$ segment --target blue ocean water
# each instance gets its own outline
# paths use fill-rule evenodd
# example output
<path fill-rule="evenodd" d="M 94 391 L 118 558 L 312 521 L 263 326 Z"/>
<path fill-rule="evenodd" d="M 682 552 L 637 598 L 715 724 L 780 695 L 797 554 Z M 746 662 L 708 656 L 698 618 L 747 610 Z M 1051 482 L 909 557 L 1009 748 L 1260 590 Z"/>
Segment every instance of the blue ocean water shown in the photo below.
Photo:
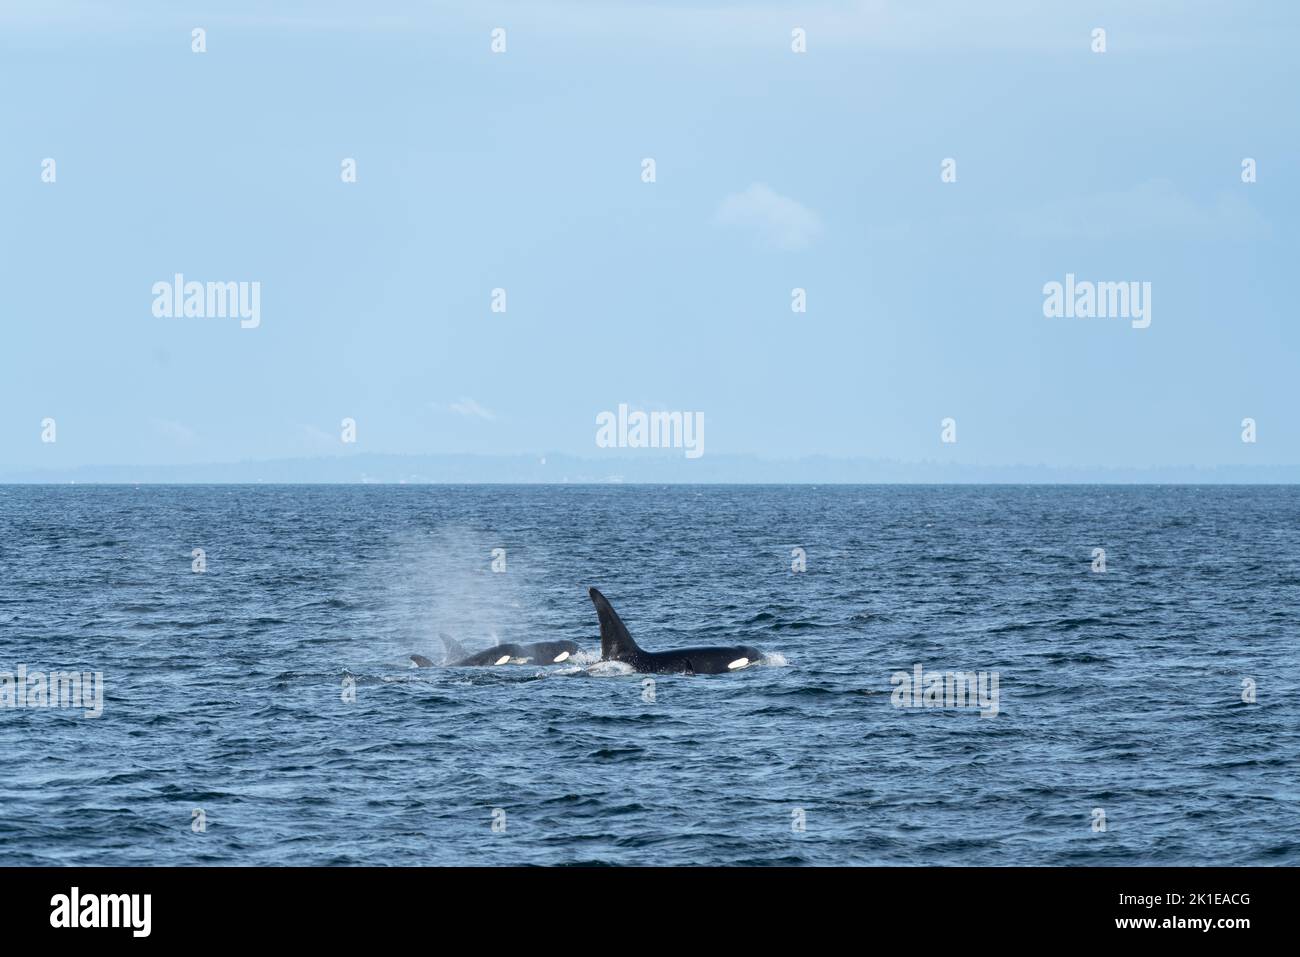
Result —
<path fill-rule="evenodd" d="M 103 672 L 103 716 L 56 708 L 0 708 L 0 843 L 10 864 L 1300 864 L 1300 672 L 1300 489 L 1289 487 L 110 486 L 0 487 L 0 672 L 70 670 Z M 771 654 L 775 662 L 719 676 L 645 678 L 595 663 L 600 643 L 586 585 L 600 586 L 645 648 L 748 642 Z M 409 653 L 440 657 L 439 631 L 477 649 L 495 641 L 574 638 L 590 653 L 552 668 L 410 669 Z M 998 715 L 967 708 L 895 708 L 891 677 L 920 663 L 926 671 L 997 672 Z M 1105 548 L 1106 572 L 1093 572 L 1094 548 Z M 805 549 L 806 571 L 792 571 L 794 548 Z M 204 549 L 206 572 L 193 571 L 193 549 Z M 504 571 L 493 571 L 493 549 L 504 549 Z"/>

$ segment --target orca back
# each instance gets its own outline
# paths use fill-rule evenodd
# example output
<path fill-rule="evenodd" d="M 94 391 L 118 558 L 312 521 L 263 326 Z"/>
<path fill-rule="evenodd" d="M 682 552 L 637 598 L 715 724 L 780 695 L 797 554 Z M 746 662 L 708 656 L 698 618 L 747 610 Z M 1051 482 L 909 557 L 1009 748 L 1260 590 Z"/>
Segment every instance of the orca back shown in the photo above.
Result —
<path fill-rule="evenodd" d="M 569 656 L 578 654 L 581 650 L 577 643 L 569 640 L 558 640 L 532 643 L 520 646 L 523 654 L 538 663 L 545 664 L 553 663 L 562 654 Z"/>
<path fill-rule="evenodd" d="M 638 663 L 638 670 L 657 673 L 702 674 L 724 674 L 742 667 L 763 662 L 765 658 L 761 651 L 750 646 L 702 646 L 643 653 Z"/>

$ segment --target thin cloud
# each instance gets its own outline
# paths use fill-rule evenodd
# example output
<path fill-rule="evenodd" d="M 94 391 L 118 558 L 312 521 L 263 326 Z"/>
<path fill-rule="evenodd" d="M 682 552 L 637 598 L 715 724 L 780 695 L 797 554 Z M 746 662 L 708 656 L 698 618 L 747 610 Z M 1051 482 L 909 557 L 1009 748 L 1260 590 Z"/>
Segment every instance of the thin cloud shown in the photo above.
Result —
<path fill-rule="evenodd" d="M 1000 209 L 981 216 L 967 215 L 928 217 L 882 224 L 868 228 L 867 235 L 874 241 L 922 240 L 939 236 L 959 236 L 1039 241 L 1091 240 L 1096 241 L 1144 240 L 1250 241 L 1271 237 L 1272 224 L 1251 204 L 1244 186 L 1199 198 L 1188 195 L 1167 179 L 1154 178 L 1123 189 L 1056 198 L 1017 209 Z"/>
<path fill-rule="evenodd" d="M 177 444 L 184 445 L 193 444 L 197 437 L 195 432 L 189 427 L 178 421 L 156 418 L 151 422 L 155 433 Z"/>
<path fill-rule="evenodd" d="M 450 403 L 449 410 L 465 417 L 476 417 L 488 421 L 493 421 L 496 417 L 495 413 L 485 408 L 472 398 L 462 397 L 456 402 Z"/>
<path fill-rule="evenodd" d="M 1180 191 L 1171 181 L 1157 177 L 1126 190 L 1053 200 L 1016 217 L 1013 222 L 1015 231 L 1030 239 L 1104 239 L 1135 237 L 1162 237 L 1241 240 L 1266 237 L 1270 232 L 1269 225 L 1241 194 L 1240 188 L 1235 192 L 1222 192 L 1209 201 L 1199 202 Z"/>
<path fill-rule="evenodd" d="M 715 221 L 718 225 L 739 227 L 753 231 L 763 242 L 783 249 L 792 250 L 806 248 L 821 233 L 822 225 L 818 214 L 792 198 L 780 195 L 765 184 L 755 183 L 743 192 L 728 195 L 722 202 L 715 216 Z"/>
<path fill-rule="evenodd" d="M 336 445 L 339 441 L 339 435 L 329 433 L 315 425 L 299 423 L 297 427 L 301 436 L 312 445 L 329 446 Z"/>

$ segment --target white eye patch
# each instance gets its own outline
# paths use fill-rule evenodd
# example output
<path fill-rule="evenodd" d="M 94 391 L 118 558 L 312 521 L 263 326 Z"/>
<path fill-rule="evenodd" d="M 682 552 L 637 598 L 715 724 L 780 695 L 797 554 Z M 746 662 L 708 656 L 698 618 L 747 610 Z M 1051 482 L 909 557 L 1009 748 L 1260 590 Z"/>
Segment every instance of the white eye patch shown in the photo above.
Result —
<path fill-rule="evenodd" d="M 728 664 L 728 669 L 735 670 L 746 666 L 750 663 L 748 657 L 742 657 L 733 661 Z"/>
<path fill-rule="evenodd" d="M 553 663 L 557 663 L 565 661 L 569 656 L 569 652 L 565 651 L 556 657 L 555 656 Z"/>
<path fill-rule="evenodd" d="M 494 662 L 495 665 L 502 665 L 507 663 L 511 660 L 509 655 L 504 655 Z"/>

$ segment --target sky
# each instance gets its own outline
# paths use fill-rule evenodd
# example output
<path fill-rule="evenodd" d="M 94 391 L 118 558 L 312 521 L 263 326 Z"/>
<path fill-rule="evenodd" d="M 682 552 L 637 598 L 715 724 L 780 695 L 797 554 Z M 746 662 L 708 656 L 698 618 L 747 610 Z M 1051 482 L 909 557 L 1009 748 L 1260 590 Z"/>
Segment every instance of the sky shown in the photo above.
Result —
<path fill-rule="evenodd" d="M 597 415 L 627 407 L 703 416 L 704 455 L 792 459 L 817 456 L 993 467 L 1261 467 L 1300 464 L 1300 340 L 1294 312 L 1300 167 L 1300 71 L 1294 53 L 1300 7 L 1282 3 L 819 0 L 811 3 L 536 0 L 529 2 L 1 2 L 0 17 L 0 472 L 102 465 L 180 465 L 348 455 L 650 455 L 597 445 Z M 180 273 L 187 281 L 260 283 L 259 320 L 155 316 L 153 285 Z M 1149 287 L 1149 319 L 1046 317 L 1044 286 L 1067 278 Z M 793 289 L 805 290 L 806 312 L 792 311 Z M 1243 419 L 1255 420 L 1255 442 L 1243 442 Z"/>

